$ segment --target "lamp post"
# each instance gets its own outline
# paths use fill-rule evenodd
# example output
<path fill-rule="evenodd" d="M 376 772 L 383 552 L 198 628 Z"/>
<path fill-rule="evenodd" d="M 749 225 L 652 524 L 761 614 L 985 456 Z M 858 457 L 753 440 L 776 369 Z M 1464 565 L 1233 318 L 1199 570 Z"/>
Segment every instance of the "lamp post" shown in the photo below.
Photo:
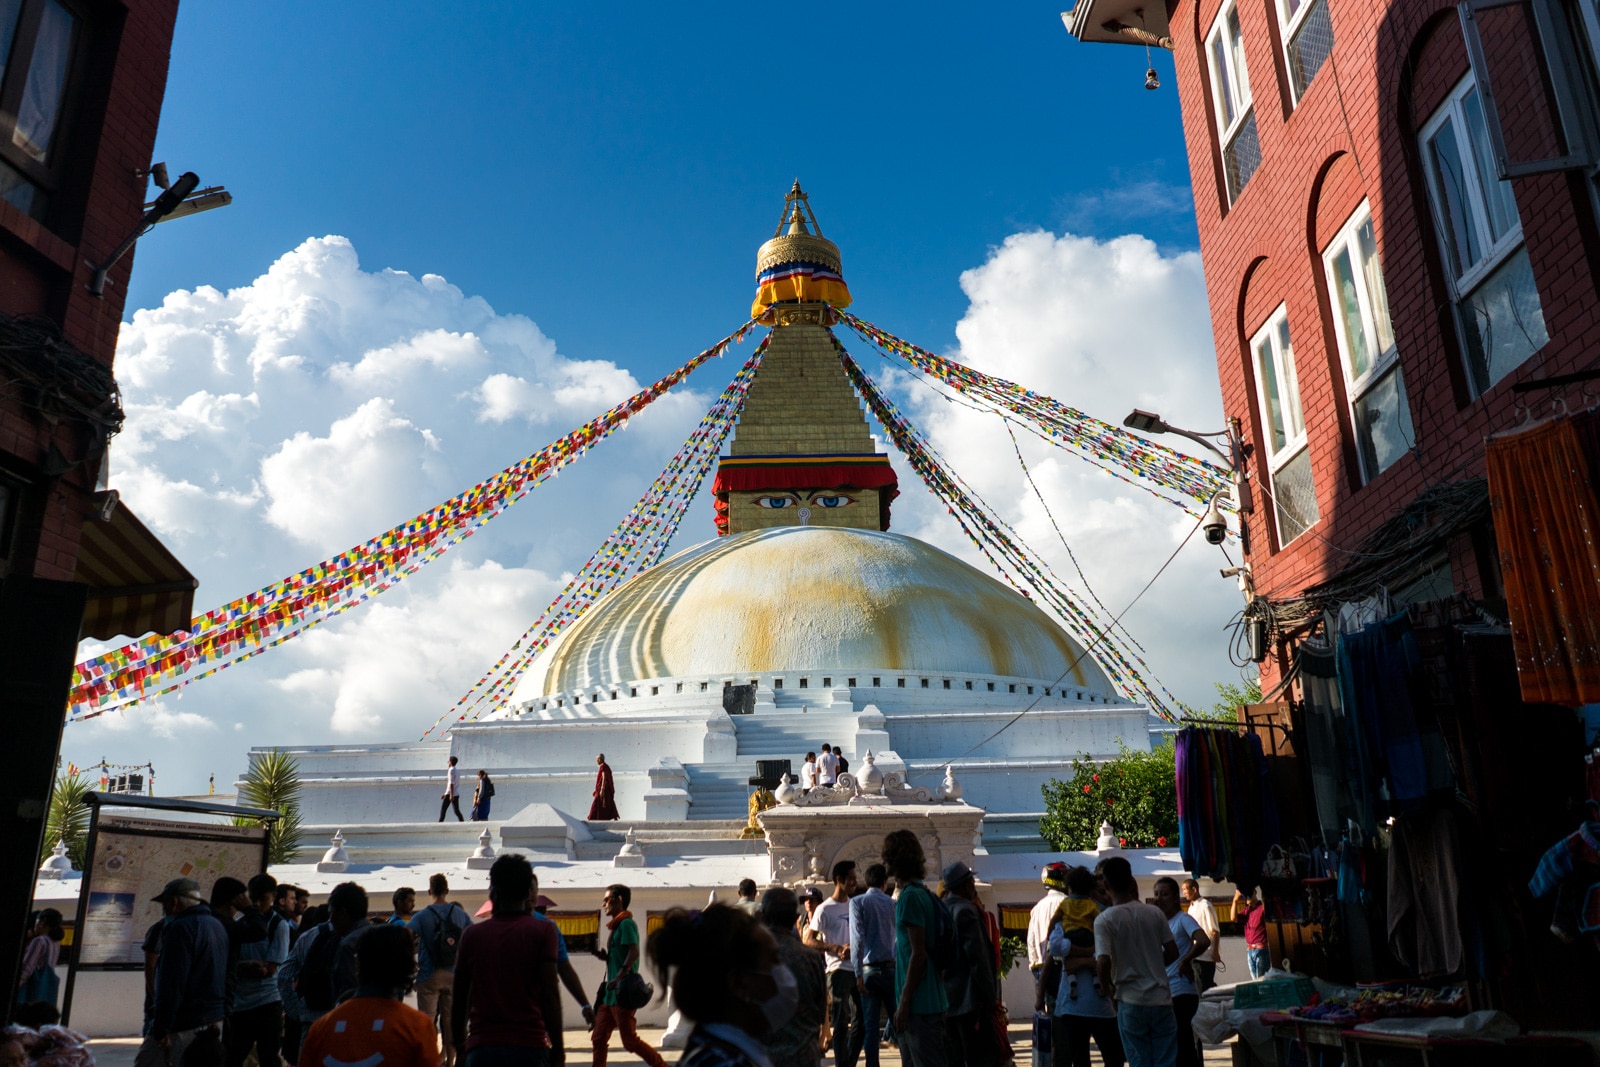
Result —
<path fill-rule="evenodd" d="M 1253 498 L 1245 476 L 1242 432 L 1239 418 L 1229 418 L 1226 430 L 1206 433 L 1193 431 L 1171 425 L 1159 415 L 1135 408 L 1124 420 L 1124 426 L 1144 434 L 1155 435 L 1170 433 L 1192 440 L 1206 448 L 1223 460 L 1233 477 L 1236 503 L 1241 513 L 1253 512 Z M 1225 439 L 1226 451 L 1213 442 L 1214 438 Z"/>

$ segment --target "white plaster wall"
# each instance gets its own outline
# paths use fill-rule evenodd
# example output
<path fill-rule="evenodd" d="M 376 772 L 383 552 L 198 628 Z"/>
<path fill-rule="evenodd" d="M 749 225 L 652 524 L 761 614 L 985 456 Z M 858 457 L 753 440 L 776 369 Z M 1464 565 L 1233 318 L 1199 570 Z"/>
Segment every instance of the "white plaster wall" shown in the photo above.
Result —
<path fill-rule="evenodd" d="M 991 740 L 985 740 L 1012 720 L 1021 709 L 935 711 L 882 708 L 894 750 L 905 760 L 950 759 L 981 743 L 980 749 L 967 759 L 990 760 L 1014 757 L 1068 762 L 1081 753 L 1097 756 L 1115 756 L 1121 742 L 1131 748 L 1148 748 L 1147 712 L 1140 706 L 1124 705 L 1106 707 L 1038 708 L 1029 712 Z"/>
<path fill-rule="evenodd" d="M 302 818 L 306 823 L 342 826 L 348 831 L 363 824 L 436 820 L 443 788 L 443 773 L 433 775 L 385 776 L 302 781 Z M 496 764 L 487 768 L 497 787 L 490 814 L 497 820 L 508 818 L 530 802 L 546 802 L 581 819 L 588 814 L 595 775 L 591 769 L 550 772 L 522 772 L 501 770 Z M 651 786 L 646 771 L 614 773 L 619 811 L 623 818 L 644 819 L 643 793 Z M 462 775 L 461 808 L 463 815 L 469 815 L 475 766 Z"/>
<path fill-rule="evenodd" d="M 495 721 L 464 724 L 452 730 L 451 753 L 460 758 L 464 781 L 480 767 L 495 775 L 495 769 L 540 768 L 587 768 L 592 780 L 596 756 L 603 752 L 614 772 L 646 770 L 662 756 L 672 756 L 685 763 L 701 762 L 708 710 L 684 716 L 604 719 Z M 440 773 L 442 777 L 444 760 L 440 759 Z"/>

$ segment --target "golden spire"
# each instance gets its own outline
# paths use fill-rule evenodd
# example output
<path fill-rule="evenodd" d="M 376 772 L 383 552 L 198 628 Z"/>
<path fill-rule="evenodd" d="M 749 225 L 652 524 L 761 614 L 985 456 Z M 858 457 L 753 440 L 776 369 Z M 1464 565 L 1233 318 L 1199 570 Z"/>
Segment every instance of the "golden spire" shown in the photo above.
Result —
<path fill-rule="evenodd" d="M 842 277 L 842 264 L 838 247 L 823 236 L 808 197 L 797 178 L 785 199 L 785 205 L 772 238 L 763 244 L 758 253 L 757 276 L 758 292 L 752 307 L 752 317 L 764 320 L 769 308 L 776 303 L 825 303 L 839 309 L 850 305 L 850 295 Z"/>

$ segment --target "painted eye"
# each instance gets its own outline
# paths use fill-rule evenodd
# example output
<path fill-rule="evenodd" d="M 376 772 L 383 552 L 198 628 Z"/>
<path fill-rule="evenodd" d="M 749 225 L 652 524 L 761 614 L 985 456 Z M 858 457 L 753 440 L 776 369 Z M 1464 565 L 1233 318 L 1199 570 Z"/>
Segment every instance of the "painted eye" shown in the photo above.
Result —
<path fill-rule="evenodd" d="M 793 496 L 769 495 L 756 498 L 754 502 L 758 507 L 773 509 L 781 509 L 794 507 L 797 502 Z"/>
<path fill-rule="evenodd" d="M 855 499 L 849 496 L 837 494 L 827 494 L 813 497 L 811 502 L 817 507 L 825 509 L 841 508 L 854 503 Z"/>

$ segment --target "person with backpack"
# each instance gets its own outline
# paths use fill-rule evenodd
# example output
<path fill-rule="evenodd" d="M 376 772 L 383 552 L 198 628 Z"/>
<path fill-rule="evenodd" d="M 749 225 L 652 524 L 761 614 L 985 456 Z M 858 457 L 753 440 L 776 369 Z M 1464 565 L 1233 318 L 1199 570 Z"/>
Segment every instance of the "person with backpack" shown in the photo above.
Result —
<path fill-rule="evenodd" d="M 244 912 L 240 923 L 249 927 L 249 935 L 241 939 L 232 1015 L 226 1035 L 228 1067 L 242 1067 L 251 1050 L 255 1048 L 259 1067 L 279 1067 L 283 1017 L 281 997 L 277 987 L 276 974 L 289 955 L 291 925 L 273 908 L 277 885 L 272 875 L 262 873 L 250 879 L 247 890 L 250 906 Z"/>
<path fill-rule="evenodd" d="M 459 942 L 464 931 L 472 925 L 472 920 L 461 906 L 448 900 L 450 888 L 446 876 L 440 872 L 429 878 L 430 904 L 416 913 L 409 925 L 416 939 L 418 948 L 418 966 L 416 982 L 417 1006 L 437 1027 L 442 1042 L 441 1067 L 453 1067 L 458 1057 L 451 1030 L 452 999 Z"/>
<path fill-rule="evenodd" d="M 477 773 L 477 781 L 469 816 L 470 821 L 488 821 L 492 799 L 495 794 L 495 786 L 485 770 L 480 769 Z"/>
<path fill-rule="evenodd" d="M 558 968 L 558 934 L 553 922 L 535 919 L 529 912 L 535 876 L 526 857 L 510 853 L 497 858 L 488 873 L 492 917 L 462 932 L 456 961 L 451 1016 L 453 1045 L 464 1053 L 465 1067 L 561 1067 L 565 1060 Z"/>
<path fill-rule="evenodd" d="M 998 969 L 984 911 L 977 902 L 976 875 L 965 863 L 958 861 L 946 867 L 941 876 L 947 893 L 945 902 L 956 935 L 957 957 L 955 966 L 945 971 L 942 976 L 949 1007 L 946 1024 L 948 1054 L 966 1067 L 999 1067 L 1001 1048 L 995 1025 Z"/>
<path fill-rule="evenodd" d="M 941 973 L 955 965 L 955 939 L 953 925 L 943 905 L 922 882 L 926 869 L 925 855 L 915 832 L 897 829 L 886 836 L 881 855 L 900 888 L 895 910 L 895 949 L 897 1006 L 893 1020 L 903 1060 L 909 1067 L 946 1067 L 945 1018 L 949 1006 Z"/>
<path fill-rule="evenodd" d="M 277 983 L 285 1012 L 307 1025 L 335 1007 L 357 984 L 355 945 L 361 933 L 371 925 L 367 919 L 368 897 L 364 888 L 352 881 L 335 886 L 328 897 L 328 919 L 303 931 L 286 961 L 278 970 Z"/>

